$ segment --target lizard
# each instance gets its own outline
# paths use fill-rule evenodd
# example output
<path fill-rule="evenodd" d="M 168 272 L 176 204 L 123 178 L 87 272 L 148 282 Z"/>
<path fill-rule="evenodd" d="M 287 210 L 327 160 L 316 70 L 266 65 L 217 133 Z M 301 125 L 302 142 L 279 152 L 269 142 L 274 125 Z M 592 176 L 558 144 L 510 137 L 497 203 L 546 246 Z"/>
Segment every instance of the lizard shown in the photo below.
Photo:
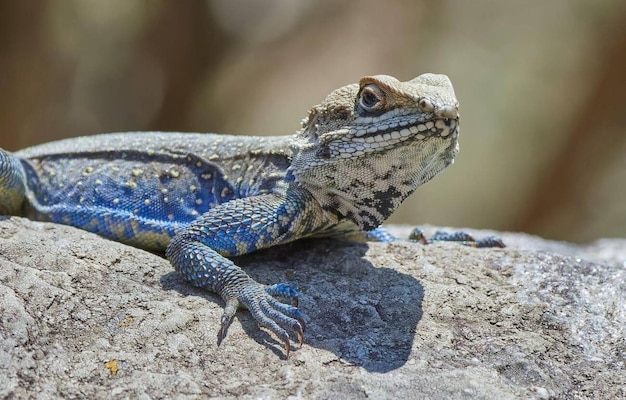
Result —
<path fill-rule="evenodd" d="M 311 108 L 300 129 L 293 135 L 261 137 L 169 132 L 133 132 L 105 134 L 60 140 L 11 153 L 0 148 L 0 214 L 19 215 L 36 220 L 71 225 L 123 243 L 165 255 L 175 269 L 191 284 L 217 293 L 225 302 L 218 337 L 220 343 L 240 306 L 246 307 L 259 325 L 270 330 L 283 342 L 287 356 L 290 350 L 290 334 L 296 334 L 300 347 L 304 340 L 304 316 L 298 307 L 297 291 L 286 283 L 266 285 L 257 282 L 232 261 L 232 257 L 307 237 L 361 237 L 369 240 L 390 241 L 395 239 L 380 226 L 410 193 L 453 162 L 459 148 L 459 121 L 458 104 L 451 81 L 446 75 L 426 73 L 406 82 L 384 75 L 368 76 L 332 92 L 319 104 Z M 490 238 L 475 241 L 467 235 L 436 234 L 435 240 L 459 240 L 479 247 L 500 246 L 500 241 Z M 418 232 L 419 240 L 427 242 Z"/>

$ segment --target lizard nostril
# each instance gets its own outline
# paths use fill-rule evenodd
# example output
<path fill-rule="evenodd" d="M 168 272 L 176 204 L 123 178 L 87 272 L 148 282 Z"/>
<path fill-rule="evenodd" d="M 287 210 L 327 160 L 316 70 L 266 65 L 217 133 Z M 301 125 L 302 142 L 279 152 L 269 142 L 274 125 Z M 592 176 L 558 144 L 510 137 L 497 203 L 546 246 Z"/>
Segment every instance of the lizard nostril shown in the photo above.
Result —
<path fill-rule="evenodd" d="M 444 124 L 449 127 L 451 125 L 451 121 L 453 121 L 449 118 L 445 118 L 444 120 Z"/>
<path fill-rule="evenodd" d="M 444 106 L 440 108 L 439 108 L 436 113 L 441 117 L 448 119 L 454 119 L 458 118 L 458 111 L 455 107 L 449 106 Z"/>

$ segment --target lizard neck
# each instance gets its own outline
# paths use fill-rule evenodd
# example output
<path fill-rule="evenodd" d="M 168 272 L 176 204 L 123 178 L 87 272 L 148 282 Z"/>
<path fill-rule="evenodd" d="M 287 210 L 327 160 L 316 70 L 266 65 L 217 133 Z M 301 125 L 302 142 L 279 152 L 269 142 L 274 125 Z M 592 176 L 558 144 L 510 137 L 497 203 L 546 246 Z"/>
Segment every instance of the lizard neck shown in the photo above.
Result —
<path fill-rule="evenodd" d="M 451 164 L 458 151 L 458 140 L 431 138 L 427 141 L 417 141 L 366 157 L 342 159 L 313 168 L 302 169 L 302 173 L 293 174 L 295 181 L 309 192 L 321 206 L 326 211 L 351 220 L 362 229 L 366 231 L 374 229 L 384 222 L 402 202 L 421 185 L 429 180 L 446 167 Z M 301 162 L 296 154 L 294 163 Z"/>

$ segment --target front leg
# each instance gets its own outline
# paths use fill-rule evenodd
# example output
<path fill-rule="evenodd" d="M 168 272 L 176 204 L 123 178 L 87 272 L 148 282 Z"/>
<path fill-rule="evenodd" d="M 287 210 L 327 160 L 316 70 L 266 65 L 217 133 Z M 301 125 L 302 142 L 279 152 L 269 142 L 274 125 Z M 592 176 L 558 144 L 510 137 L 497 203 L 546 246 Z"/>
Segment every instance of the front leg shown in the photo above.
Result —
<path fill-rule="evenodd" d="M 194 285 L 217 292 L 226 303 L 218 339 L 219 343 L 224 337 L 239 305 L 245 306 L 260 325 L 269 329 L 283 341 L 288 356 L 290 348 L 288 331 L 296 332 L 300 345 L 303 341 L 304 324 L 301 313 L 297 308 L 297 292 L 286 284 L 267 286 L 257 283 L 227 257 L 250 253 L 256 250 L 295 240 L 315 230 L 321 222 L 318 213 L 316 218 L 310 215 L 312 207 L 305 193 L 290 193 L 287 197 L 271 194 L 234 200 L 212 209 L 175 236 L 167 248 L 166 255 L 175 269 Z M 274 296 L 290 299 L 291 305 L 280 302 Z"/>

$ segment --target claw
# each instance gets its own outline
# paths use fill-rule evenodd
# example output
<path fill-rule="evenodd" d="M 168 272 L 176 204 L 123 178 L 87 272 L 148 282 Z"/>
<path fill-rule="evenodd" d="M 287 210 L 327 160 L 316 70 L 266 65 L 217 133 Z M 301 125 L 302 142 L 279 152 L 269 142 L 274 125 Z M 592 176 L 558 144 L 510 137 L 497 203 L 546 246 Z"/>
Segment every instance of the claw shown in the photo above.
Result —
<path fill-rule="evenodd" d="M 301 331 L 302 335 L 304 333 L 306 329 L 306 325 L 304 321 L 301 317 L 295 317 L 295 318 L 299 323 L 301 327 Z"/>
<path fill-rule="evenodd" d="M 218 333 L 218 340 L 217 345 L 219 346 L 227 334 L 227 331 L 233 320 L 237 309 L 239 305 L 239 301 L 236 299 L 228 299 L 226 303 L 223 314 L 221 318 L 221 324 L 220 329 Z"/>
<path fill-rule="evenodd" d="M 298 344 L 299 348 L 301 348 L 304 342 L 304 336 L 305 324 L 303 320 L 304 319 L 297 317 L 299 318 L 295 318 L 298 322 L 300 325 L 300 329 L 296 330 L 296 332 L 298 339 Z M 288 340 L 286 340 L 285 342 L 284 340 L 285 348 L 285 349 L 287 357 L 289 356 L 290 348 L 290 344 Z"/>
<path fill-rule="evenodd" d="M 289 357 L 290 351 L 290 345 L 289 340 L 284 340 L 283 342 L 284 344 L 286 356 Z"/>
<path fill-rule="evenodd" d="M 232 318 L 229 318 L 225 316 L 222 316 L 221 321 L 221 326 L 218 335 L 217 345 L 220 346 L 222 341 L 226 337 L 228 328 L 232 322 Z"/>
<path fill-rule="evenodd" d="M 298 337 L 299 347 L 301 348 L 304 342 L 304 336 L 302 331 L 298 331 L 300 332 L 297 332 Z"/>

